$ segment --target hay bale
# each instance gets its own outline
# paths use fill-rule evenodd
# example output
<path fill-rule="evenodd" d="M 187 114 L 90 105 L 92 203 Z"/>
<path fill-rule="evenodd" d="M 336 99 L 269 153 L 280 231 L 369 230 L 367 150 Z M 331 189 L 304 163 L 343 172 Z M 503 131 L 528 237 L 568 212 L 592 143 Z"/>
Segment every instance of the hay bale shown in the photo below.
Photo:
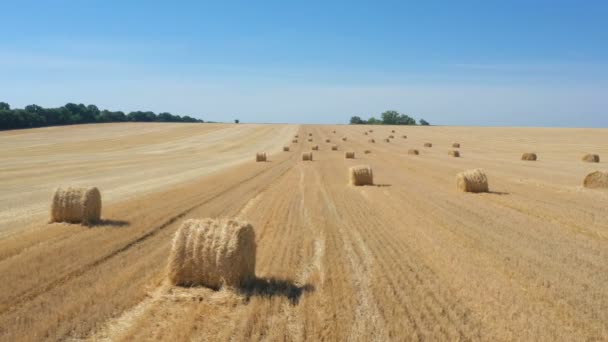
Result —
<path fill-rule="evenodd" d="M 432 147 L 432 143 L 426 143 L 425 142 L 424 147 L 431 148 Z"/>
<path fill-rule="evenodd" d="M 371 152 L 371 150 L 364 150 L 364 154 L 370 154 Z"/>
<path fill-rule="evenodd" d="M 375 131 L 372 129 L 370 129 L 369 132 L 372 133 Z"/>
<path fill-rule="evenodd" d="M 600 158 L 599 155 L 595 154 L 585 154 L 587 155 L 583 156 L 582 161 L 587 162 L 598 163 L 600 162 Z"/>
<path fill-rule="evenodd" d="M 307 134 L 310 136 L 312 136 L 312 133 Z"/>
<path fill-rule="evenodd" d="M 349 167 L 349 184 L 356 186 L 369 185 L 373 185 L 373 173 L 371 167 L 366 165 L 361 165 L 357 166 Z"/>
<path fill-rule="evenodd" d="M 299 138 L 299 135 L 295 135 L 294 138 Z"/>
<path fill-rule="evenodd" d="M 407 139 L 407 135 L 402 135 L 403 140 L 404 139 Z"/>
<path fill-rule="evenodd" d="M 348 159 L 354 159 L 355 157 L 355 152 L 345 152 L 345 158 Z"/>
<path fill-rule="evenodd" d="M 347 137 L 343 137 L 342 140 L 343 141 L 347 141 Z"/>
<path fill-rule="evenodd" d="M 333 130 L 334 135 L 336 132 L 336 130 Z"/>
<path fill-rule="evenodd" d="M 292 140 L 292 143 L 298 143 L 298 141 L 299 140 L 296 139 Z"/>
<path fill-rule="evenodd" d="M 373 143 L 375 143 L 375 140 L 373 139 L 369 139 L 368 142 Z"/>
<path fill-rule="evenodd" d="M 460 152 L 456 150 L 451 150 L 453 151 L 449 151 L 448 155 L 454 157 L 458 158 L 459 156 L 460 158 Z"/>
<path fill-rule="evenodd" d="M 368 135 L 368 132 L 364 132 L 364 135 Z"/>
<path fill-rule="evenodd" d="M 409 149 L 408 152 L 409 155 L 419 155 L 419 151 L 416 149 Z"/>
<path fill-rule="evenodd" d="M 390 143 L 390 139 L 387 138 L 383 140 L 388 143 L 389 141 Z"/>
<path fill-rule="evenodd" d="M 588 188 L 597 189 L 608 189 L 608 171 L 596 171 L 591 173 L 586 176 L 583 183 L 584 187 Z"/>
<path fill-rule="evenodd" d="M 330 139 L 326 139 L 325 141 L 326 143 L 330 143 L 332 141 Z"/>
<path fill-rule="evenodd" d="M 284 152 L 289 152 L 290 149 L 289 146 L 284 146 L 283 149 Z"/>
<path fill-rule="evenodd" d="M 310 148 L 313 150 L 319 150 L 319 146 L 317 145 L 315 145 Z"/>
<path fill-rule="evenodd" d="M 537 159 L 537 155 L 534 153 L 524 153 L 521 158 L 521 160 L 528 161 L 536 161 Z"/>
<path fill-rule="evenodd" d="M 331 148 L 331 150 L 336 151 L 338 150 L 338 146 L 337 145 L 333 145 Z"/>
<path fill-rule="evenodd" d="M 489 191 L 488 185 L 488 181 L 486 176 L 482 169 L 472 169 L 474 170 L 469 170 L 459 173 L 456 178 L 457 180 L 457 188 L 464 192 L 470 192 L 474 193 L 487 192 Z"/>
<path fill-rule="evenodd" d="M 395 133 L 395 130 L 391 130 L 392 133 Z"/>
<path fill-rule="evenodd" d="M 250 224 L 230 219 L 208 219 L 196 220 L 192 219 L 184 222 L 174 237 L 167 268 L 168 278 L 171 284 L 181 286 L 205 286 L 217 290 L 223 286 L 237 287 L 255 278 L 256 250 L 255 233 L 253 228 Z"/>
<path fill-rule="evenodd" d="M 305 161 L 312 161 L 313 159 L 313 153 L 311 152 L 303 152 L 302 155 L 302 160 Z"/>
<path fill-rule="evenodd" d="M 310 138 L 309 137 L 308 142 L 313 142 L 313 140 L 314 139 Z"/>
<path fill-rule="evenodd" d="M 267 153 L 257 153 L 256 156 L 256 162 L 265 162 L 267 161 L 266 154 Z"/>
<path fill-rule="evenodd" d="M 452 146 L 454 148 L 460 148 L 460 143 L 453 143 Z"/>
<path fill-rule="evenodd" d="M 99 221 L 101 214 L 102 202 L 99 190 L 95 187 L 90 188 L 69 187 L 65 188 L 57 188 L 53 196 L 51 207 L 51 222 L 63 222 L 88 224 L 92 224 Z"/>
<path fill-rule="evenodd" d="M 389 135 L 388 139 L 389 138 L 390 139 L 394 139 L 395 138 L 394 135 Z"/>

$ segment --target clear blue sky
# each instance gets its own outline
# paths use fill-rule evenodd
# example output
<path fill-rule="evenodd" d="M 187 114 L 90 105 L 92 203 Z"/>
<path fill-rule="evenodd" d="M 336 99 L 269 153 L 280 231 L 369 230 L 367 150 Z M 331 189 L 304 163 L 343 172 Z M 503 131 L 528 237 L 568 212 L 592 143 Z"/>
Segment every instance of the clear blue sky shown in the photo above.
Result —
<path fill-rule="evenodd" d="M 391 108 L 437 124 L 464 125 L 557 126 L 608 127 L 608 1 L 418 1 L 370 2 L 354 1 L 327 2 L 201 1 L 5 1 L 0 1 L 0 100 L 19 108 L 32 103 L 44 106 L 59 106 L 69 102 L 93 104 L 106 109 L 167 111 L 221 122 L 238 118 L 247 122 L 293 122 L 344 123 L 353 115 L 367 117 Z"/>

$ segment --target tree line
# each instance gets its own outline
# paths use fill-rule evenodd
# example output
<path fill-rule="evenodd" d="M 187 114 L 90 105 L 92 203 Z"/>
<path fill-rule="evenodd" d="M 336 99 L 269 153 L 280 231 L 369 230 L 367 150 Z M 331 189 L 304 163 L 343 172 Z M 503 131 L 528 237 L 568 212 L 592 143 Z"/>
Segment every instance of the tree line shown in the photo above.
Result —
<path fill-rule="evenodd" d="M 378 119 L 372 116 L 372 117 L 366 120 L 361 119 L 361 117 L 357 116 L 353 116 L 350 120 L 350 124 L 359 125 L 359 124 L 376 125 L 384 124 L 387 125 L 418 125 L 426 126 L 431 125 L 426 120 L 420 119 L 417 124 L 415 119 L 405 114 L 402 114 L 393 110 L 389 110 L 381 113 L 381 119 Z"/>
<path fill-rule="evenodd" d="M 36 105 L 29 105 L 22 109 L 12 109 L 8 103 L 0 102 L 0 130 L 53 126 L 92 123 L 125 122 L 203 122 L 203 120 L 198 119 L 187 116 L 180 116 L 165 112 L 157 114 L 149 111 L 136 111 L 126 114 L 120 111 L 99 110 L 97 106 L 93 105 L 89 105 L 69 103 L 64 106 L 56 108 L 46 108 Z"/>

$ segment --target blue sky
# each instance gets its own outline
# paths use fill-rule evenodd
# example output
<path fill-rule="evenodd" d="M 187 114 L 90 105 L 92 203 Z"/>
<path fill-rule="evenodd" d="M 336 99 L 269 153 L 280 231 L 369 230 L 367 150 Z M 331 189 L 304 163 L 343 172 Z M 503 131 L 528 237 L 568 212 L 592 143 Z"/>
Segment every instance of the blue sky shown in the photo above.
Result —
<path fill-rule="evenodd" d="M 232 121 L 235 117 L 247 122 L 346 123 L 352 114 L 367 117 L 391 108 L 435 124 L 460 125 L 557 126 L 608 127 L 608 1 L 353 1 L 327 2 L 175 1 L 0 1 L 0 100 L 19 108 L 32 103 L 44 106 L 59 106 L 69 102 L 92 104 L 114 110 L 141 110 L 164 111 L 219 121 Z"/>

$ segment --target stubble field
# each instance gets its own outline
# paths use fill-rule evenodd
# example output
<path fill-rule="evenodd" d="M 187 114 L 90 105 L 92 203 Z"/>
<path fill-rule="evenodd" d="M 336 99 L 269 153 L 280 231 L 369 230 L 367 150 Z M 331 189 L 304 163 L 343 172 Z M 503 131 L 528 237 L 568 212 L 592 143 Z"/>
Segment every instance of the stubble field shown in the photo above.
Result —
<path fill-rule="evenodd" d="M 153 124 L 105 124 L 0 132 L 0 341 L 72 340 L 77 339 L 124 341 L 157 340 L 364 340 L 608 340 L 608 191 L 582 188 L 582 179 L 591 171 L 608 169 L 605 161 L 584 164 L 580 157 L 591 152 L 608 159 L 608 129 L 577 129 L 276 125 Z M 165 271 L 173 234 L 186 218 L 235 217 L 252 223 L 256 232 L 257 260 L 255 286 L 238 291 L 168 286 Z M 101 224 L 91 227 L 60 223 L 48 224 L 48 208 L 54 187 L 63 185 L 98 186 L 104 199 Z M 489 179 L 490 193 L 464 194 L 456 189 L 455 174 L 470 168 L 483 168 Z M 361 163 L 373 167 L 375 186 L 348 186 L 347 168 Z M 312 162 L 303 162 L 300 155 L 314 144 L 319 146 Z M 447 156 L 453 142 L 460 142 L 460 159 Z M 539 159 L 533 162 L 519 160 L 523 152 L 537 152 Z M 255 152 L 268 152 L 269 162 L 255 163 Z M 355 151 L 355 159 L 344 159 L 344 151 Z M 420 155 L 407 155 L 410 148 L 420 149 Z M 312 132 L 313 143 L 305 140 Z M 298 143 L 290 142 L 297 133 Z"/>

